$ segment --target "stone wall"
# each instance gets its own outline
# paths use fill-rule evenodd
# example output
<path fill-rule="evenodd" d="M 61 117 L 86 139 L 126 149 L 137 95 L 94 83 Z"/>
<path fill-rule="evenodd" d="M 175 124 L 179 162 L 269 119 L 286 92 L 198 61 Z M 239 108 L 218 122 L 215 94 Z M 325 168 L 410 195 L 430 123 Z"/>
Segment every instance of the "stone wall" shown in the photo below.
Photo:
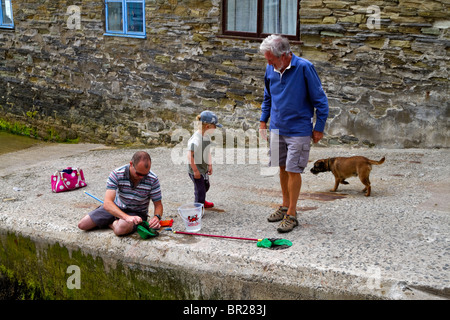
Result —
<path fill-rule="evenodd" d="M 203 109 L 215 110 L 226 128 L 258 128 L 265 62 L 258 49 L 261 40 L 235 39 L 221 36 L 221 0 L 146 0 L 147 39 L 139 39 L 105 36 L 104 1 L 31 0 L 13 2 L 15 30 L 0 29 L 0 120 L 11 125 L 18 123 L 34 128 L 36 135 L 44 139 L 73 140 L 132 145 L 158 145 L 171 143 L 171 133 L 179 127 L 193 131 L 192 122 Z M 330 116 L 326 129 L 325 145 L 346 143 L 388 147 L 449 147 L 448 119 L 449 115 L 448 96 L 449 2 L 445 0 L 325 1 L 300 1 L 301 43 L 292 43 L 293 52 L 314 62 L 330 101 Z M 81 29 L 69 29 L 67 8 L 72 4 L 81 8 Z M 368 24 L 375 14 L 367 8 L 374 5 L 380 10 L 379 26 Z"/>
<path fill-rule="evenodd" d="M 450 18 L 448 10 L 450 6 L 449 1 L 413 0 L 362 1 L 325 1 L 302 1 L 301 20 L 303 45 L 302 49 L 303 57 L 314 61 L 317 67 L 329 99 L 331 115 L 327 129 L 327 133 L 341 138 L 333 138 L 328 142 L 356 141 L 384 146 L 405 147 L 422 147 L 449 146 L 449 84 L 448 80 L 449 68 L 449 36 Z M 371 8 L 379 9 L 379 25 L 372 24 L 375 13 Z"/>

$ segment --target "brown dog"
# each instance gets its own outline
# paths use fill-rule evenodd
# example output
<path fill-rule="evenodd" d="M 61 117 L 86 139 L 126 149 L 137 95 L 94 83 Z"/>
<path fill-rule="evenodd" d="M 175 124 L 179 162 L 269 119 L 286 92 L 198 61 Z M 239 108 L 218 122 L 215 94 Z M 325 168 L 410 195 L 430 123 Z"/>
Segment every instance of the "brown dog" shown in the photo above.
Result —
<path fill-rule="evenodd" d="M 365 196 L 370 196 L 371 190 L 371 185 L 369 177 L 373 165 L 379 165 L 385 162 L 385 157 L 384 157 L 378 161 L 371 160 L 362 156 L 355 156 L 351 157 L 338 157 L 318 160 L 314 163 L 314 167 L 310 170 L 313 174 L 317 174 L 323 172 L 331 171 L 335 178 L 335 182 L 334 189 L 330 190 L 335 193 L 340 183 L 344 184 L 349 184 L 345 179 L 354 176 L 359 176 L 360 180 L 365 186 L 363 192 L 366 192 Z"/>

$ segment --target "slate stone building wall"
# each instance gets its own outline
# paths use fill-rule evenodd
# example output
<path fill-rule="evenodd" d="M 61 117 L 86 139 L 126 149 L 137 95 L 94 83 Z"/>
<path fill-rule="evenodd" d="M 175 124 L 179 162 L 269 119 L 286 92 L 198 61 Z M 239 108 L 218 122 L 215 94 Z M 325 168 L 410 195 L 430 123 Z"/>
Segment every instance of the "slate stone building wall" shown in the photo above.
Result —
<path fill-rule="evenodd" d="M 0 29 L 0 120 L 10 124 L 19 123 L 35 129 L 36 134 L 43 138 L 74 139 L 112 144 L 157 145 L 170 144 L 173 131 L 179 127 L 194 131 L 192 123 L 196 115 L 205 109 L 215 110 L 226 128 L 258 129 L 263 92 L 264 58 L 259 52 L 260 39 L 239 39 L 221 36 L 221 0 L 146 0 L 146 39 L 105 36 L 105 1 L 47 0 L 13 1 L 14 30 Z M 357 0 L 336 1 L 318 0 L 301 0 L 300 5 L 300 31 L 302 43 L 292 43 L 292 52 L 314 62 L 330 104 L 330 114 L 326 129 L 325 145 L 348 143 L 372 146 L 393 147 L 449 147 L 449 81 L 449 2 L 445 0 L 389 0 L 379 1 Z M 69 5 L 80 6 L 81 20 L 79 29 L 68 29 Z M 374 12 L 367 9 L 375 5 L 379 10 L 378 25 L 371 25 Z"/>

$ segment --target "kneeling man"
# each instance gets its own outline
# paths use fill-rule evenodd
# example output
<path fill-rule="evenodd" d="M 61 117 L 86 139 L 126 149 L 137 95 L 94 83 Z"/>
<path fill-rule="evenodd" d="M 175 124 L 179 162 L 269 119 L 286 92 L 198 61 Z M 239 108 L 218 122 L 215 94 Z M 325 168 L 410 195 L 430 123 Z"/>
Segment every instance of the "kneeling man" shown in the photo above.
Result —
<path fill-rule="evenodd" d="M 78 227 L 83 230 L 87 231 L 96 228 L 105 228 L 110 227 L 117 236 L 126 235 L 135 232 L 139 224 L 143 221 L 147 221 L 150 200 L 152 200 L 154 207 L 154 215 L 149 221 L 149 227 L 155 229 L 160 228 L 160 221 L 163 213 L 163 209 L 160 185 L 158 178 L 151 170 L 151 159 L 148 153 L 143 151 L 138 151 L 133 156 L 129 164 L 123 166 L 112 171 L 107 181 L 107 191 L 106 191 L 103 205 L 94 210 L 80 220 Z"/>

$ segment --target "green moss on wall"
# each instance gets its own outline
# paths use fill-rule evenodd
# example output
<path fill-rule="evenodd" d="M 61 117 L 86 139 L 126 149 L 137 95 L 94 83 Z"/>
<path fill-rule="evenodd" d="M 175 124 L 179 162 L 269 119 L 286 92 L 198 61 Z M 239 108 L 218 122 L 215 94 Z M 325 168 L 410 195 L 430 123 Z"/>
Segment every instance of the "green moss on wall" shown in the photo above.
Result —
<path fill-rule="evenodd" d="M 116 261 L 115 266 L 105 266 L 103 259 L 83 252 L 79 249 L 70 251 L 59 243 L 49 244 L 11 233 L 0 233 L 1 244 L 0 249 L 0 278 L 6 279 L 11 283 L 15 283 L 22 289 L 19 298 L 28 299 L 143 299 L 155 300 L 160 299 L 189 299 L 193 297 L 182 288 L 183 284 L 178 281 L 176 276 L 168 270 L 156 269 L 150 271 L 146 270 L 141 270 L 140 266 L 125 265 L 120 261 Z M 79 268 L 80 288 L 69 288 L 75 272 L 68 271 L 68 266 L 75 266 Z"/>
<path fill-rule="evenodd" d="M 14 134 L 26 136 L 37 139 L 41 139 L 45 141 L 61 142 L 66 143 L 78 143 L 80 138 L 73 138 L 75 139 L 68 138 L 66 133 L 57 129 L 53 126 L 49 126 L 41 129 L 38 129 L 35 127 L 20 121 L 11 121 L 7 119 L 0 118 L 0 131 L 5 131 Z"/>
<path fill-rule="evenodd" d="M 33 128 L 31 128 L 26 125 L 22 124 L 18 122 L 11 122 L 5 119 L 0 118 L 0 130 L 6 131 L 15 134 L 26 135 L 35 138 L 37 138 L 37 131 Z"/>

